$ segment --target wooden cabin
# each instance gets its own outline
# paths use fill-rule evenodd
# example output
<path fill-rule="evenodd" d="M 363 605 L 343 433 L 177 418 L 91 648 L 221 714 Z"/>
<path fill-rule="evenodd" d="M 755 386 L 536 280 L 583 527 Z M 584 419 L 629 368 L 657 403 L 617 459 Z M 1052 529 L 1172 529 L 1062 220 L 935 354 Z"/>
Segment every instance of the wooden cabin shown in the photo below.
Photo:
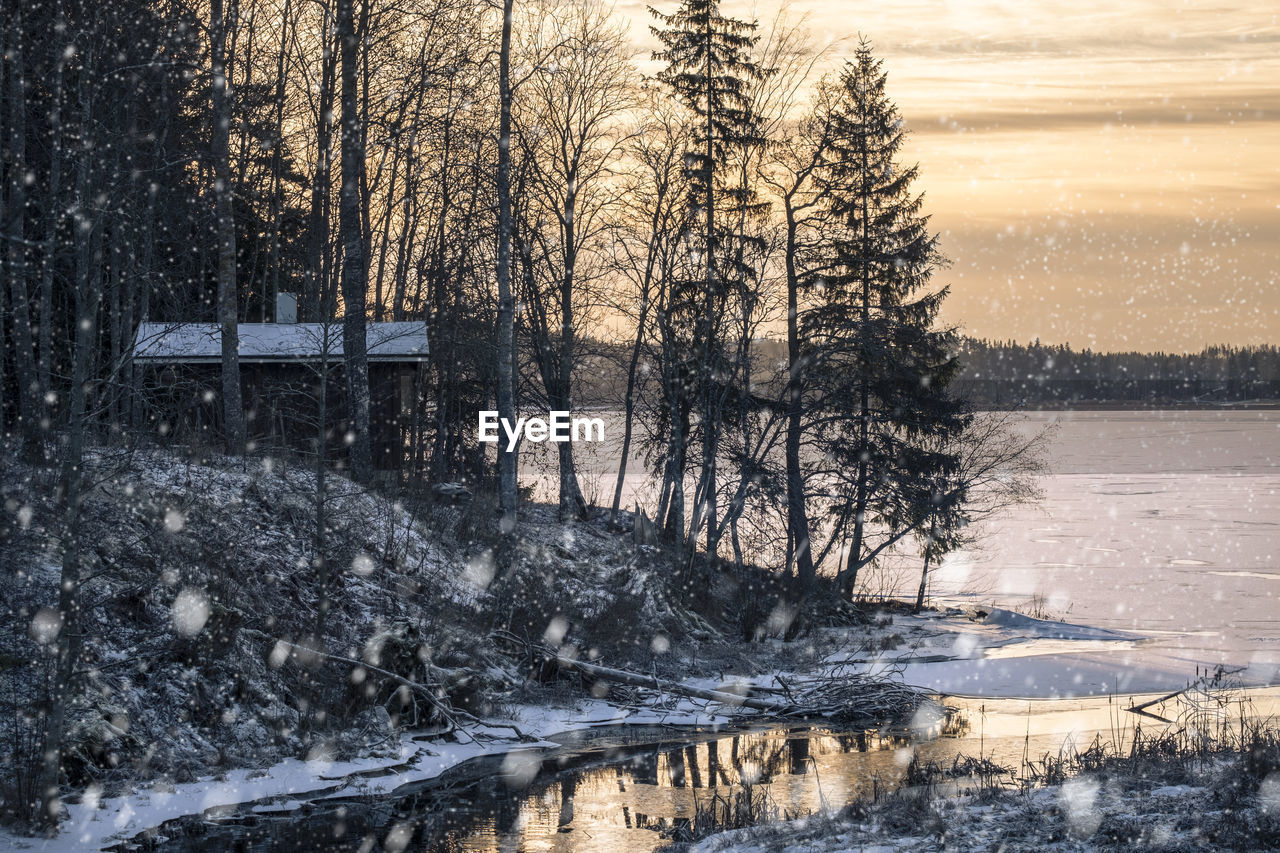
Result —
<path fill-rule="evenodd" d="M 323 408 L 326 454 L 339 464 L 346 460 L 347 401 L 341 321 L 326 323 L 243 323 L 238 325 L 241 383 L 248 439 L 255 450 L 285 449 L 312 455 L 319 444 L 320 416 Z M 214 445 L 222 439 L 221 374 L 221 326 L 211 323 L 142 323 L 137 330 L 132 356 L 141 373 L 140 387 L 149 416 L 159 434 L 173 440 Z M 367 325 L 367 344 L 371 398 L 370 425 L 374 466 L 382 471 L 402 468 L 409 432 L 415 428 L 428 353 L 427 329 L 424 322 L 381 322 Z"/>

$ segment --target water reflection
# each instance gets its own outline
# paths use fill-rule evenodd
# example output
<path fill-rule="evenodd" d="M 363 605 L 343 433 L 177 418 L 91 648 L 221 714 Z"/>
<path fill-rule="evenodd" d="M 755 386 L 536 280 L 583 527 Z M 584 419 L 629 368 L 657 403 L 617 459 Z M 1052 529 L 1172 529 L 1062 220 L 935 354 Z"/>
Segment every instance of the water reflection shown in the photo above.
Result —
<path fill-rule="evenodd" d="M 797 728 L 717 734 L 695 733 L 696 742 L 660 745 L 623 757 L 628 747 L 604 747 L 599 760 L 613 762 L 604 766 L 560 769 L 551 758 L 540 779 L 511 799 L 519 801 L 519 817 L 513 821 L 479 819 L 470 826 L 446 832 L 429 842 L 434 849 L 465 851 L 569 851 L 604 847 L 618 851 L 651 850 L 666 843 L 663 834 L 687 824 L 695 813 L 697 801 L 746 783 L 766 786 L 781 809 L 791 812 L 816 811 L 826 804 L 870 792 L 874 785 L 886 786 L 901 776 L 906 763 L 899 754 L 907 745 L 905 738 L 863 732 L 847 733 Z M 428 803 L 407 804 L 410 813 Z M 855 755 L 859 772 L 849 766 Z"/>
<path fill-rule="evenodd" d="M 186 850 L 394 850 L 485 851 L 577 851 L 607 848 L 615 853 L 654 850 L 667 844 L 666 834 L 690 823 L 698 802 L 746 783 L 765 786 L 781 810 L 794 814 L 816 811 L 894 784 L 901 776 L 912 751 L 907 737 L 879 732 L 839 732 L 802 726 L 728 732 L 639 730 L 589 733 L 583 740 L 535 757 L 541 766 L 537 775 L 504 773 L 502 759 L 482 760 L 387 801 L 327 801 L 309 815 L 238 815 L 206 830 L 202 838 L 187 837 L 172 846 Z"/>
<path fill-rule="evenodd" d="M 324 802 L 309 814 L 274 817 L 242 815 L 175 844 L 174 849 L 280 851 L 307 850 L 401 850 L 485 853 L 575 853 L 605 849 L 613 853 L 645 853 L 668 845 L 667 834 L 689 824 L 699 803 L 748 783 L 764 787 L 780 812 L 795 815 L 832 808 L 897 787 L 912 757 L 946 766 L 958 755 L 981 755 L 1007 767 L 1021 768 L 1023 760 L 1057 753 L 1069 739 L 1083 747 L 1096 736 L 1123 743 L 1138 720 L 1124 710 L 1130 701 L 1106 698 L 1074 701 L 953 700 L 965 722 L 951 736 L 919 741 L 893 731 L 843 731 L 793 726 L 738 731 L 610 730 L 566 736 L 563 749 L 525 752 L 521 760 L 497 758 L 472 762 L 435 781 L 401 789 L 395 798 Z M 1280 690 L 1250 691 L 1250 705 L 1260 716 L 1280 712 Z M 536 773 L 510 771 L 521 766 Z"/>

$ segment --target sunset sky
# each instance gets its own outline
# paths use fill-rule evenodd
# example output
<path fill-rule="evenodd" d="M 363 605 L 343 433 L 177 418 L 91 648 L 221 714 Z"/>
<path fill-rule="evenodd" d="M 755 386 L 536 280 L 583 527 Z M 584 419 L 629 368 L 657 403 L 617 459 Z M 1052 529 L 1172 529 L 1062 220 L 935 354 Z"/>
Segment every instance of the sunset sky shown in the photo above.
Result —
<path fill-rule="evenodd" d="M 906 153 L 922 165 L 921 185 L 953 266 L 945 274 L 953 289 L 943 316 L 975 336 L 1040 340 L 1098 349 L 1195 350 L 1215 342 L 1280 344 L 1280 3 L 1221 0 L 1028 0 L 1024 2 L 900 0 L 893 3 L 793 0 L 790 15 L 806 14 L 817 37 L 836 39 L 833 65 L 849 54 L 859 31 L 872 39 L 889 72 L 889 88 L 914 134 Z M 779 8 L 774 1 L 725 2 L 724 11 L 770 22 Z M 619 4 L 646 48 L 648 17 L 641 2 Z"/>

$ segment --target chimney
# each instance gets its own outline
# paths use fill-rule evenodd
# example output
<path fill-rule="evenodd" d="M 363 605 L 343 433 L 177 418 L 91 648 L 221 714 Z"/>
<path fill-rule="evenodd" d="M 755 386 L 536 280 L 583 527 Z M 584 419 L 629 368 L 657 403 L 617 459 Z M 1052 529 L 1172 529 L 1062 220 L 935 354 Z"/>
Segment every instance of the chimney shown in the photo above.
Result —
<path fill-rule="evenodd" d="M 297 324 L 297 294 L 286 292 L 278 292 L 276 297 L 275 322 L 279 324 Z"/>

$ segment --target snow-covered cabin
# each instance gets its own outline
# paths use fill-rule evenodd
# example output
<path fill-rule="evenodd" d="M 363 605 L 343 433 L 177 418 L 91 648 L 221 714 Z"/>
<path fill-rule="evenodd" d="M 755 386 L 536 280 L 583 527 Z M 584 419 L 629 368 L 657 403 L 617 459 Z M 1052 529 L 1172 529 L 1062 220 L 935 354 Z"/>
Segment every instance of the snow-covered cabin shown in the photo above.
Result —
<path fill-rule="evenodd" d="M 342 323 L 338 321 L 327 323 L 239 323 L 238 348 L 248 438 L 259 448 L 289 448 L 313 453 L 318 435 L 322 377 L 327 378 L 324 418 L 329 452 L 338 460 L 344 458 L 347 414 Z M 140 323 L 131 355 L 143 372 L 142 388 L 151 417 L 160 433 L 179 439 L 215 443 L 221 432 L 221 326 L 213 323 Z M 367 344 L 371 398 L 371 436 L 375 468 L 399 469 L 410 432 L 418 427 L 423 369 L 429 353 L 426 323 L 417 321 L 368 323 Z"/>

